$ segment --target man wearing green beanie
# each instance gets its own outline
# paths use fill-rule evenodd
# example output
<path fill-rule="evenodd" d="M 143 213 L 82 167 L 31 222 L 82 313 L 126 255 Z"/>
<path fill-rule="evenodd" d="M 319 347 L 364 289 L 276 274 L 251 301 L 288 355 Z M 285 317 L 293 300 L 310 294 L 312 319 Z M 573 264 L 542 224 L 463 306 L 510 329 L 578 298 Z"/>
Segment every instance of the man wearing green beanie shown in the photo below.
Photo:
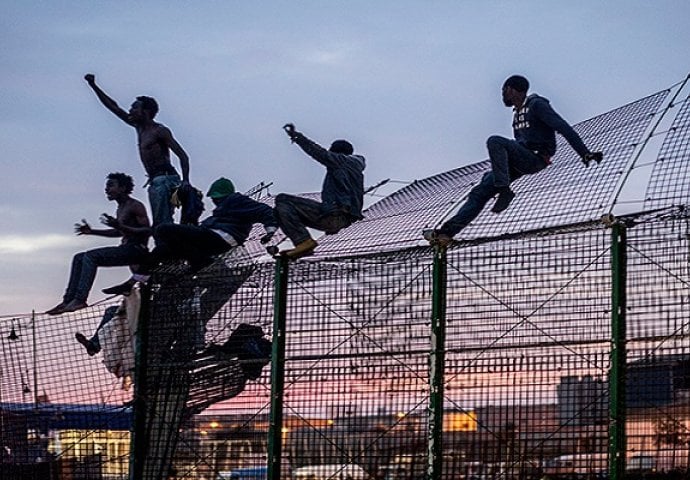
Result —
<path fill-rule="evenodd" d="M 263 223 L 266 233 L 260 241 L 267 243 L 279 227 L 272 208 L 265 204 L 254 200 L 245 195 L 236 192 L 233 184 L 229 179 L 222 177 L 212 183 L 207 193 L 216 207 L 210 216 L 205 219 L 197 226 L 192 225 L 164 224 L 155 228 L 153 234 L 156 246 L 141 265 L 139 272 L 131 277 L 127 282 L 102 290 L 107 294 L 127 294 L 137 281 L 147 282 L 152 270 L 159 262 L 176 259 L 184 259 L 189 263 L 191 271 L 199 271 L 213 262 L 213 256 L 221 254 L 244 243 L 255 223 Z"/>

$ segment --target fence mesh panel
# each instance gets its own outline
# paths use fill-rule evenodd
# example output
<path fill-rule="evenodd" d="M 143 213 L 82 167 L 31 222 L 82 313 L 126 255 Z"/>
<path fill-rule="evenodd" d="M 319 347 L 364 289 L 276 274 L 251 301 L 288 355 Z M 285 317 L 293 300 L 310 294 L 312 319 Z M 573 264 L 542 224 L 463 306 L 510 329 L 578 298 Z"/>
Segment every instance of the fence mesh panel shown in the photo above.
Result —
<path fill-rule="evenodd" d="M 182 262 L 159 269 L 148 286 L 125 297 L 110 298 L 80 311 L 52 318 L 41 314 L 0 317 L 0 471 L 3 479 L 187 479 L 266 478 L 269 450 L 280 444 L 282 477 L 298 480 L 335 478 L 400 480 L 426 478 L 431 434 L 442 439 L 442 479 L 605 478 L 609 461 L 612 291 L 611 228 L 593 219 L 605 212 L 624 171 L 669 92 L 665 90 L 577 126 L 588 143 L 604 147 L 607 161 L 586 171 L 563 145 L 557 162 L 545 173 L 521 180 L 515 205 L 501 217 L 482 216 L 446 254 L 443 425 L 430 423 L 435 369 L 430 362 L 435 251 L 419 244 L 419 230 L 449 213 L 487 167 L 482 162 L 409 185 L 370 208 L 366 220 L 321 241 L 317 256 L 288 264 L 285 332 L 275 331 L 277 277 L 273 258 L 261 258 L 258 243 L 235 249 L 195 275 Z M 690 282 L 686 177 L 688 100 L 684 100 L 664 141 L 647 192 L 647 207 L 659 210 L 622 218 L 627 227 L 626 386 L 624 421 L 628 478 L 687 478 L 690 437 Z M 285 340 L 284 392 L 276 392 L 271 376 L 272 351 Z M 271 409 L 275 394 L 282 393 L 282 416 Z"/>

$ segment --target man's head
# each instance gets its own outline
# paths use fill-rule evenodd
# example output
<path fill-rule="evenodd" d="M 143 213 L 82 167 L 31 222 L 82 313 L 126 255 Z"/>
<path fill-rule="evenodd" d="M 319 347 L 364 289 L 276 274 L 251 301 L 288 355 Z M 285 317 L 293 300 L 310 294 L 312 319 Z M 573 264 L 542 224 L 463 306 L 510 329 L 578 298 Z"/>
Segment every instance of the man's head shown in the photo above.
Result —
<path fill-rule="evenodd" d="M 138 96 L 131 106 L 130 108 L 129 115 L 131 120 L 136 123 L 153 120 L 157 114 L 159 109 L 157 102 L 154 98 L 146 96 Z"/>
<path fill-rule="evenodd" d="M 225 198 L 229 195 L 235 193 L 235 188 L 233 183 L 228 178 L 222 177 L 212 183 L 208 190 L 207 195 L 212 200 L 214 204 L 218 205 Z"/>
<path fill-rule="evenodd" d="M 505 80 L 502 89 L 502 96 L 503 102 L 507 107 L 519 106 L 522 104 L 529 88 L 529 82 L 525 77 L 518 75 L 514 75 Z"/>
<path fill-rule="evenodd" d="M 105 188 L 105 192 L 108 200 L 116 200 L 132 193 L 134 187 L 134 183 L 132 177 L 123 173 L 116 172 L 118 173 L 111 173 L 107 176 Z"/>
<path fill-rule="evenodd" d="M 352 144 L 345 140 L 340 139 L 333 141 L 329 149 L 330 152 L 343 154 L 348 155 L 352 155 L 354 151 Z"/>

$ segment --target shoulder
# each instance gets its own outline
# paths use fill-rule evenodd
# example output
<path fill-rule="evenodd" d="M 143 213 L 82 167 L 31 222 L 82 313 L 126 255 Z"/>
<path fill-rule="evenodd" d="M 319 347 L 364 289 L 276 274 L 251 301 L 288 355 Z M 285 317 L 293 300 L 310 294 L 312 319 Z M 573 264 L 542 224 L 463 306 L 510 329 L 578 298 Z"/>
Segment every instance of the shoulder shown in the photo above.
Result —
<path fill-rule="evenodd" d="M 143 211 L 145 212 L 146 210 L 144 203 L 134 198 L 130 197 L 127 203 L 126 202 L 125 208 L 137 213 Z"/>
<path fill-rule="evenodd" d="M 242 194 L 236 192 L 228 195 L 223 199 L 220 205 L 225 208 L 230 207 L 236 206 L 252 199 Z"/>
<path fill-rule="evenodd" d="M 172 133 L 170 129 L 166 126 L 162 124 L 158 123 L 154 123 L 151 127 L 151 130 L 158 136 L 168 138 L 172 137 Z"/>
<path fill-rule="evenodd" d="M 529 97 L 526 103 L 530 110 L 535 114 L 539 116 L 544 116 L 551 117 L 555 112 L 550 102 L 547 98 L 543 97 L 534 94 Z"/>
<path fill-rule="evenodd" d="M 346 156 L 349 161 L 358 168 L 362 170 L 364 170 L 366 166 L 366 161 L 364 156 L 356 154 L 352 154 L 354 155 L 350 155 Z"/>
<path fill-rule="evenodd" d="M 529 106 L 531 108 L 538 108 L 551 105 L 548 99 L 537 94 L 532 94 L 527 97 L 525 104 Z"/>

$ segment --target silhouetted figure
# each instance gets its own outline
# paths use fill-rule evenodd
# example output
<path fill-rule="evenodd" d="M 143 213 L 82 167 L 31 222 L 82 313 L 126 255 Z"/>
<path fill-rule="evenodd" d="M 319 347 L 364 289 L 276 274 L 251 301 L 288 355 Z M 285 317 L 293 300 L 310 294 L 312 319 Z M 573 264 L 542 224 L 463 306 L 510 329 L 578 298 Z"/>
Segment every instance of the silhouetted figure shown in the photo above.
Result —
<path fill-rule="evenodd" d="M 68 284 L 62 302 L 45 313 L 52 315 L 57 315 L 87 307 L 88 296 L 94 281 L 98 267 L 129 266 L 137 264 L 145 258 L 148 252 L 147 245 L 151 230 L 149 221 L 144 204 L 130 196 L 134 186 L 132 178 L 128 175 L 121 173 L 110 173 L 107 178 L 105 192 L 108 200 L 118 203 L 115 217 L 105 214 L 101 215 L 101 222 L 109 228 L 105 229 L 94 229 L 84 220 L 80 223 L 75 224 L 76 235 L 94 235 L 106 237 L 122 237 L 120 246 L 98 248 L 76 254 L 73 258 Z"/>
<path fill-rule="evenodd" d="M 153 120 L 158 112 L 158 105 L 154 98 L 146 96 L 137 96 L 128 113 L 97 86 L 94 74 L 87 74 L 84 78 L 105 107 L 127 124 L 135 128 L 137 135 L 137 140 L 140 157 L 148 178 L 148 193 L 152 216 L 152 221 L 154 226 L 167 223 L 173 223 L 173 208 L 171 204 L 171 197 L 174 190 L 182 184 L 186 186 L 189 182 L 189 157 L 173 136 L 172 132 L 165 126 Z M 170 158 L 170 150 L 178 157 L 182 173 L 182 180 L 172 164 Z"/>
<path fill-rule="evenodd" d="M 290 139 L 312 158 L 326 167 L 326 175 L 324 179 L 321 194 L 321 202 L 283 193 L 276 196 L 275 209 L 280 227 L 293 243 L 294 249 L 281 252 L 291 259 L 295 259 L 312 254 L 317 245 L 308 232 L 307 227 L 333 234 L 363 218 L 362 213 L 364 189 L 363 180 L 363 172 L 365 168 L 365 157 L 353 154 L 353 147 L 347 140 L 334 140 L 328 151 L 296 130 L 293 124 L 287 124 L 283 127 Z"/>
<path fill-rule="evenodd" d="M 216 206 L 211 215 L 202 221 L 198 226 L 169 224 L 160 225 L 154 229 L 154 238 L 156 246 L 140 265 L 138 272 L 126 282 L 103 290 L 106 294 L 127 294 L 137 281 L 147 282 L 153 268 L 161 261 L 183 259 L 189 262 L 191 271 L 196 272 L 213 263 L 213 256 L 225 253 L 232 248 L 242 245 L 246 240 L 254 224 L 259 223 L 263 224 L 266 232 L 260 242 L 267 243 L 278 229 L 278 225 L 271 207 L 237 192 L 229 178 L 220 178 L 212 184 L 207 194 Z"/>
<path fill-rule="evenodd" d="M 476 218 L 489 200 L 498 195 L 491 212 L 502 213 L 509 205 L 515 196 L 509 185 L 522 176 L 538 173 L 551 164 L 551 159 L 556 153 L 556 132 L 560 133 L 580 156 L 586 167 L 593 160 L 600 162 L 604 156 L 599 152 L 592 153 L 585 145 L 577 133 L 551 106 L 547 99 L 534 94 L 528 96 L 529 83 L 527 79 L 518 75 L 513 75 L 506 80 L 502 88 L 502 98 L 505 106 L 513 108 L 514 112 L 513 123 L 514 140 L 498 136 L 490 136 L 487 143 L 492 169 L 484 175 L 480 183 L 471 190 L 465 203 L 454 216 L 443 224 L 440 229 L 423 231 L 423 236 L 433 245 L 446 246 L 452 242 L 452 238 Z"/>

